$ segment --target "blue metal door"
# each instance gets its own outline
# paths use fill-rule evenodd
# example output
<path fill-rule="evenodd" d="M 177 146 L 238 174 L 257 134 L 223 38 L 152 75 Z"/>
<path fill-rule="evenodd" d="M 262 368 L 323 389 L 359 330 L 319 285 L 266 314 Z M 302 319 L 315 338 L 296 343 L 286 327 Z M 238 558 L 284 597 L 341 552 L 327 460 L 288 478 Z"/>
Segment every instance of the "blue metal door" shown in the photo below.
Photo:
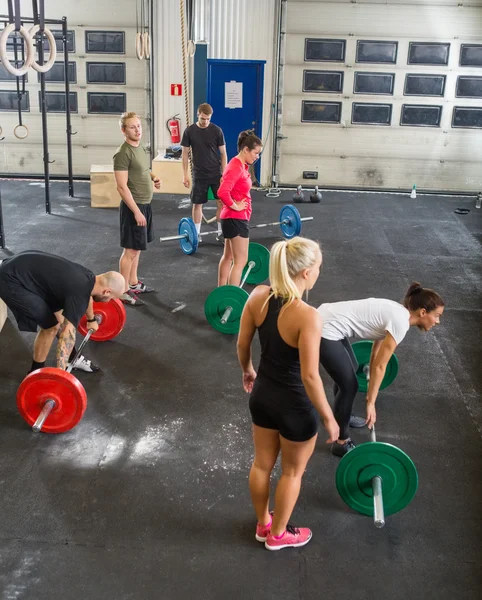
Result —
<path fill-rule="evenodd" d="M 264 61 L 208 59 L 207 90 L 207 101 L 213 108 L 214 112 L 212 120 L 217 125 L 222 128 L 225 137 L 228 157 L 229 160 L 237 154 L 237 139 L 240 132 L 252 128 L 261 139 L 264 77 Z M 258 180 L 260 176 L 260 160 L 255 165 L 255 173 Z"/>

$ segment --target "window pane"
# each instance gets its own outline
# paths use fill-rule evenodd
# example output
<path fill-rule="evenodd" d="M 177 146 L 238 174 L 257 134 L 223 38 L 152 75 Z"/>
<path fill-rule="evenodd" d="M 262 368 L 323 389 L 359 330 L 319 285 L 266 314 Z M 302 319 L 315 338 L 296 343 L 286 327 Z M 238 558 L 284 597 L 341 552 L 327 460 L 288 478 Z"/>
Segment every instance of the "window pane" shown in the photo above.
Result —
<path fill-rule="evenodd" d="M 341 103 L 335 102 L 307 101 L 302 101 L 302 122 L 331 123 L 339 123 L 341 116 Z"/>
<path fill-rule="evenodd" d="M 448 64 L 450 47 L 450 43 L 430 43 L 410 42 L 409 47 L 408 64 L 446 65 Z"/>
<path fill-rule="evenodd" d="M 311 71 L 305 70 L 303 73 L 303 91 L 335 93 L 338 92 L 342 92 L 343 88 L 343 72 L 331 71 Z"/>
<path fill-rule="evenodd" d="M 482 97 L 482 77 L 470 76 L 459 76 L 457 80 L 456 97 L 471 97 L 478 98 Z"/>
<path fill-rule="evenodd" d="M 441 75 L 429 75 L 407 74 L 405 81 L 404 95 L 436 96 L 444 96 L 445 80 L 445 76 Z"/>
<path fill-rule="evenodd" d="M 400 125 L 414 126 L 437 127 L 440 125 L 442 110 L 441 106 L 404 105 L 403 105 L 402 105 Z"/>
<path fill-rule="evenodd" d="M 305 61 L 328 61 L 343 62 L 345 59 L 345 40 L 331 39 L 305 39 Z"/>
<path fill-rule="evenodd" d="M 0 82 L 5 81 L 11 81 L 16 82 L 17 77 L 13 75 L 6 71 L 2 63 L 0 63 Z M 11 64 L 16 68 L 21 67 L 22 63 L 21 61 L 14 62 L 13 60 L 10 60 Z M 25 82 L 28 82 L 28 71 L 25 76 Z M 20 86 L 22 86 L 22 79 L 20 79 Z"/>
<path fill-rule="evenodd" d="M 361 63 L 396 63 L 398 43 L 396 42 L 380 41 L 357 41 L 356 62 Z"/>
<path fill-rule="evenodd" d="M 460 66 L 473 66 L 482 67 L 482 45 L 472 44 L 461 44 L 460 61 Z"/>
<path fill-rule="evenodd" d="M 357 124 L 391 125 L 392 104 L 357 103 L 353 103 L 352 110 L 352 123 Z"/>
<path fill-rule="evenodd" d="M 46 112 L 66 112 L 65 93 L 61 92 L 45 92 L 45 98 Z M 70 106 L 70 111 L 73 113 L 78 113 L 77 92 L 69 92 Z M 40 91 L 39 93 L 39 107 L 40 105 Z"/>
<path fill-rule="evenodd" d="M 63 83 L 65 81 L 64 74 L 64 63 L 61 61 L 56 61 L 52 67 L 49 71 L 45 73 L 45 82 L 59 82 Z M 69 61 L 68 65 L 69 81 L 71 83 L 76 83 L 77 79 L 76 74 L 76 63 L 73 61 Z M 38 75 L 38 79 L 40 82 L 40 72 Z"/>
<path fill-rule="evenodd" d="M 125 53 L 125 37 L 124 32 L 100 31 L 86 31 L 86 42 L 85 44 L 87 53 Z"/>
<path fill-rule="evenodd" d="M 94 114 L 98 113 L 109 114 L 119 114 L 126 111 L 126 94 L 122 93 L 118 94 L 114 93 L 94 93 L 88 92 L 87 94 L 88 112 Z"/>
<path fill-rule="evenodd" d="M 454 107 L 452 125 L 453 128 L 482 128 L 482 108 L 462 107 Z"/>
<path fill-rule="evenodd" d="M 119 84 L 126 84 L 126 74 L 125 63 L 87 63 L 87 83 L 94 83 Z"/>
<path fill-rule="evenodd" d="M 388 94 L 392 96 L 393 92 L 395 75 L 388 73 L 375 73 L 355 72 L 354 85 L 354 93 L 365 94 Z"/>
<path fill-rule="evenodd" d="M 0 111 L 18 111 L 18 104 L 17 93 L 15 92 L 4 90 L 0 90 Z M 22 96 L 21 103 L 21 111 L 30 111 L 29 96 L 29 92 L 25 92 Z"/>

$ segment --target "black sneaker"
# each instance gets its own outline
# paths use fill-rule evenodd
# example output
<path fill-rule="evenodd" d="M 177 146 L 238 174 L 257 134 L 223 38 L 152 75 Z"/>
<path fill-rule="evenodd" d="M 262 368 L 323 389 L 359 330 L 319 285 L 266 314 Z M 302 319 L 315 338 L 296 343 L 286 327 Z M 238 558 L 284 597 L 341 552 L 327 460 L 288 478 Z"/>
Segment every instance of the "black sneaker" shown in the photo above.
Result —
<path fill-rule="evenodd" d="M 350 416 L 349 426 L 353 428 L 361 428 L 366 426 L 366 419 L 353 415 Z"/>
<path fill-rule="evenodd" d="M 356 446 L 349 437 L 345 444 L 340 444 L 337 442 L 332 443 L 331 450 L 332 454 L 339 457 L 342 457 L 350 451 L 356 447 Z"/>
<path fill-rule="evenodd" d="M 143 282 L 139 280 L 137 284 L 133 286 L 131 284 L 129 287 L 129 291 L 136 293 L 134 294 L 150 293 L 155 291 L 154 289 L 149 287 Z"/>
<path fill-rule="evenodd" d="M 145 304 L 146 303 L 139 299 L 136 293 L 130 290 L 129 290 L 123 294 L 120 298 L 121 301 L 125 304 L 133 306 L 144 306 Z"/>
<path fill-rule="evenodd" d="M 101 370 L 99 366 L 94 364 L 90 359 L 86 359 L 82 354 L 75 362 L 73 369 L 91 373 L 100 371 Z"/>

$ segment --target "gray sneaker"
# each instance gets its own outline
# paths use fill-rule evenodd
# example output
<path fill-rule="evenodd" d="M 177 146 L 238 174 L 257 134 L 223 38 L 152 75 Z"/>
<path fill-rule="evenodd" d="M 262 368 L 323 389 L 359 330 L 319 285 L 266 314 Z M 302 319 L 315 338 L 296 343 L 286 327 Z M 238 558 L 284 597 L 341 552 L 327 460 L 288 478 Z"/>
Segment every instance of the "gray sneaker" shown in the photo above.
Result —
<path fill-rule="evenodd" d="M 331 453 L 336 456 L 342 457 L 350 451 L 356 447 L 356 446 L 349 437 L 345 444 L 340 444 L 337 442 L 332 443 L 331 449 Z"/>
<path fill-rule="evenodd" d="M 125 304 L 133 306 L 145 306 L 145 302 L 144 302 L 138 298 L 138 295 L 134 292 L 130 290 L 129 290 L 123 294 L 120 298 L 121 301 Z"/>
<path fill-rule="evenodd" d="M 353 415 L 350 416 L 349 426 L 353 428 L 361 428 L 366 426 L 366 419 Z"/>
<path fill-rule="evenodd" d="M 74 364 L 73 369 L 91 373 L 100 371 L 101 370 L 99 366 L 94 364 L 91 360 L 86 358 L 82 355 L 80 355 Z"/>

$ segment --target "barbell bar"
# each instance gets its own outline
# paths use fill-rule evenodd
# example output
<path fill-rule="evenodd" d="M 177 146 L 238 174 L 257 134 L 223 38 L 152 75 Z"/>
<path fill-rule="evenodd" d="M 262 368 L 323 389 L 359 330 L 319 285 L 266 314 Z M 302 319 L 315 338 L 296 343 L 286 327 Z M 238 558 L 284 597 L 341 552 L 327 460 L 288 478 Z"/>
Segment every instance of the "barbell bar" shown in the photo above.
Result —
<path fill-rule="evenodd" d="M 301 234 L 302 222 L 313 220 L 313 216 L 301 217 L 299 211 L 292 205 L 284 205 L 281 210 L 279 220 L 275 222 L 259 224 L 249 226 L 250 229 L 262 228 L 271 226 L 280 225 L 281 233 L 287 240 Z M 205 236 L 219 233 L 214 230 L 199 234 L 197 232 L 193 221 L 189 218 L 182 218 L 178 227 L 178 235 L 163 237 L 160 238 L 160 242 L 174 241 L 179 240 L 181 248 L 185 254 L 194 254 L 197 250 L 199 241 L 199 237 L 203 238 Z"/>
<path fill-rule="evenodd" d="M 255 262 L 252 260 L 248 262 L 248 267 L 239 286 L 242 289 L 250 273 L 255 266 Z M 227 306 L 221 318 L 221 324 L 226 324 L 233 310 L 233 306 Z"/>
<path fill-rule="evenodd" d="M 352 348 L 358 364 L 356 375 L 358 383 L 358 388 L 360 392 L 366 392 L 368 389 L 368 382 L 370 377 L 369 370 L 369 366 L 373 343 L 372 341 L 364 340 L 363 340 L 352 343 Z M 389 386 L 394 381 L 397 376 L 399 367 L 399 362 L 396 354 L 392 354 L 388 362 L 383 380 L 380 386 L 380 390 L 381 390 Z"/>
<path fill-rule="evenodd" d="M 418 488 L 418 475 L 415 465 L 407 454 L 392 444 L 377 441 L 374 426 L 370 432 L 371 442 L 360 444 L 343 456 L 336 472 L 336 486 L 341 498 L 351 508 L 360 513 L 373 517 L 375 526 L 381 529 L 385 524 L 385 515 L 393 514 L 402 510 L 411 502 Z"/>
<path fill-rule="evenodd" d="M 126 320 L 125 308 L 120 300 L 114 299 L 107 302 L 93 302 L 94 315 L 99 324 L 98 331 L 84 330 L 85 316 L 79 324 L 78 331 L 86 334 L 73 359 L 66 370 L 51 367 L 47 367 L 36 370 L 27 375 L 18 388 L 16 398 L 17 406 L 20 414 L 35 432 L 42 431 L 46 433 L 63 433 L 73 428 L 81 419 L 87 407 L 87 394 L 82 384 L 71 372 L 85 345 L 89 339 L 97 341 L 106 341 L 112 339 L 121 332 Z"/>

